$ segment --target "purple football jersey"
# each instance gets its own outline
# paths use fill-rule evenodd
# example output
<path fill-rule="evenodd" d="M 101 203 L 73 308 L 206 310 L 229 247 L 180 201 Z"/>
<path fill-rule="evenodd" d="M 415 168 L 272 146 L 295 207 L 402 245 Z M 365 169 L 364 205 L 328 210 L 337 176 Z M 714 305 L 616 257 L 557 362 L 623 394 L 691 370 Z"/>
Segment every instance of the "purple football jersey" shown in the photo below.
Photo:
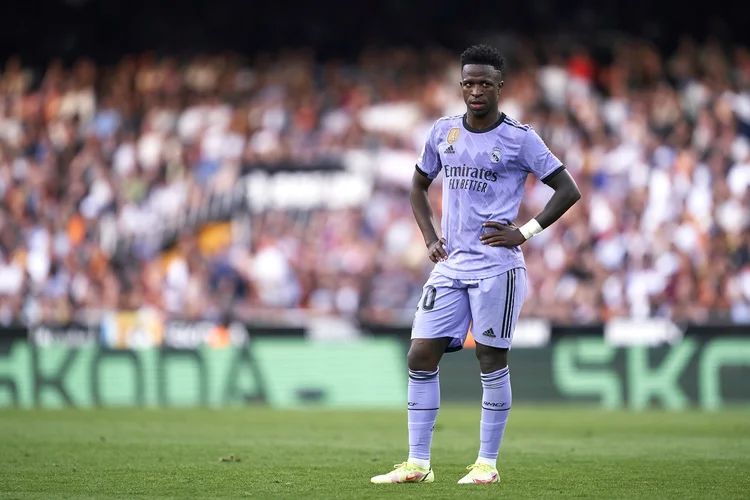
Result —
<path fill-rule="evenodd" d="M 515 221 L 524 192 L 525 182 L 530 172 L 542 180 L 564 168 L 533 129 L 502 114 L 496 126 L 482 130 L 473 129 L 466 122 L 464 115 L 441 118 L 434 123 L 416 166 L 420 173 L 431 179 L 436 178 L 440 171 L 444 172 L 443 193 L 442 232 L 446 240 L 447 261 L 437 263 L 435 270 L 451 279 L 481 279 L 499 275 L 511 269 L 525 266 L 521 248 L 490 247 L 479 242 L 480 234 L 494 230 L 481 226 L 488 221 L 507 223 Z"/>

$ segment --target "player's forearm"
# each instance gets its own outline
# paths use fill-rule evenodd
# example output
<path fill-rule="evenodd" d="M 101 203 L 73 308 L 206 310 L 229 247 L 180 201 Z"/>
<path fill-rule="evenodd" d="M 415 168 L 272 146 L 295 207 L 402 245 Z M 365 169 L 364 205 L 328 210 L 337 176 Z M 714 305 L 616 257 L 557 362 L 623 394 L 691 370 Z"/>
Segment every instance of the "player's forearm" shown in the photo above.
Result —
<path fill-rule="evenodd" d="M 410 199 L 412 210 L 418 226 L 423 236 L 426 245 L 428 246 L 439 239 L 435 227 L 433 213 L 428 195 L 427 190 L 420 187 L 413 186 L 410 193 Z"/>
<path fill-rule="evenodd" d="M 520 229 L 522 234 L 527 238 L 550 226 L 565 214 L 581 197 L 580 191 L 575 181 L 567 170 L 563 169 L 544 181 L 549 186 L 554 190 L 554 194 L 548 202 L 542 212 Z"/>
<path fill-rule="evenodd" d="M 557 189 L 542 211 L 534 218 L 544 230 L 559 219 L 580 199 L 581 195 L 579 189 L 566 189 Z"/>

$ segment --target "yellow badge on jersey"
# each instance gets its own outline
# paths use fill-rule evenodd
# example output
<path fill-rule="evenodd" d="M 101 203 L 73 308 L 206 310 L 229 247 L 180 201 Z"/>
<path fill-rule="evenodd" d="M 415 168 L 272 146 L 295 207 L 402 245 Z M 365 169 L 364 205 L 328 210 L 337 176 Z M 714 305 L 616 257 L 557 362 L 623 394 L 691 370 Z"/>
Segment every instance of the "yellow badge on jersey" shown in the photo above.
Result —
<path fill-rule="evenodd" d="M 449 132 L 448 136 L 447 137 L 447 141 L 450 145 L 451 144 L 455 143 L 458 139 L 460 134 L 460 129 L 458 128 L 452 128 Z"/>

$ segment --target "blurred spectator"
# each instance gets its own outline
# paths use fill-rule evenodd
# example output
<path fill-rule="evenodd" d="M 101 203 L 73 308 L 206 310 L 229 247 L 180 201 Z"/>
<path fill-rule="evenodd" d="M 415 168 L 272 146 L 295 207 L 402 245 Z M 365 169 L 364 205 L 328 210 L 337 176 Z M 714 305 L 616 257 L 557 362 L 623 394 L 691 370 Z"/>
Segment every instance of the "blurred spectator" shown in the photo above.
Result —
<path fill-rule="evenodd" d="M 219 319 L 231 315 L 249 322 L 330 313 L 370 322 L 409 324 L 430 265 L 407 198 L 414 163 L 432 121 L 441 115 L 462 113 L 456 53 L 366 49 L 354 65 L 331 61 L 319 65 L 309 51 L 288 52 L 247 62 L 230 54 L 203 56 L 184 61 L 147 54 L 124 58 L 116 67 L 102 67 L 83 59 L 68 69 L 56 60 L 40 73 L 24 67 L 18 58 L 7 61 L 0 81 L 0 323 L 92 321 L 107 311 L 152 308 L 170 317 Z M 523 315 L 570 323 L 593 323 L 624 316 L 658 316 L 693 322 L 728 321 L 750 323 L 750 49 L 724 46 L 711 40 L 702 45 L 684 37 L 673 55 L 660 54 L 644 41 L 629 38 L 613 44 L 610 58 L 598 60 L 582 45 L 549 44 L 538 53 L 515 53 L 502 98 L 504 112 L 534 126 L 578 181 L 585 197 L 568 216 L 524 246 L 531 283 Z M 223 223 L 211 212 L 223 202 L 231 203 L 246 171 L 270 171 L 291 165 L 305 170 L 335 164 L 373 182 L 364 203 L 345 206 L 256 210 L 233 205 L 232 222 Z M 519 223 L 536 215 L 552 193 L 550 189 L 530 178 Z M 286 194 L 291 200 L 308 196 L 300 185 Z M 433 207 L 440 211 L 440 191 L 432 190 Z"/>

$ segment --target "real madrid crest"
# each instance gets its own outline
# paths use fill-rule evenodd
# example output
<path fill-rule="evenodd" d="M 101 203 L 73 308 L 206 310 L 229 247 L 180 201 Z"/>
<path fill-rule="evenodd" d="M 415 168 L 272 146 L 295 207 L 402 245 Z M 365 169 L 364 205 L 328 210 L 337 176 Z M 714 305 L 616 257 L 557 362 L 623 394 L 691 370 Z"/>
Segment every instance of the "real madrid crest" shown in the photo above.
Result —
<path fill-rule="evenodd" d="M 452 128 L 449 132 L 448 136 L 447 137 L 447 141 L 450 145 L 451 144 L 455 143 L 458 139 L 460 134 L 460 129 L 458 128 Z"/>
<path fill-rule="evenodd" d="M 502 150 L 498 147 L 494 147 L 490 154 L 490 159 L 492 163 L 498 163 L 501 161 L 502 157 Z"/>

